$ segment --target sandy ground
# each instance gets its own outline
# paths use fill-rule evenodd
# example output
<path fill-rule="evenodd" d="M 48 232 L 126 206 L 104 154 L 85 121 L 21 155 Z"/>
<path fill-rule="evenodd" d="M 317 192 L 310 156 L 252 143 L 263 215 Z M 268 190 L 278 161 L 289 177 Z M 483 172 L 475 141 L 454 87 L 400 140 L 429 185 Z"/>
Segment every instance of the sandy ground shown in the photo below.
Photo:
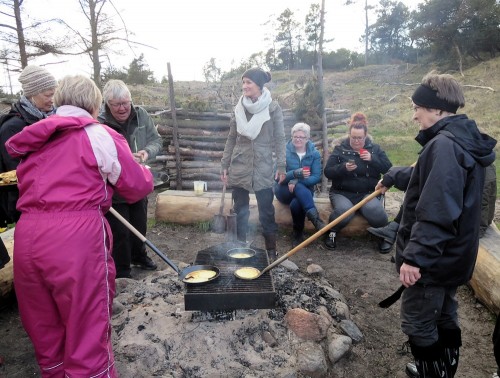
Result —
<path fill-rule="evenodd" d="M 213 354 L 215 350 L 241 350 L 248 346 L 236 345 L 230 336 L 233 330 L 240 330 L 243 323 L 246 330 L 265 322 L 279 329 L 279 322 L 270 322 L 263 312 L 240 312 L 237 319 L 224 321 L 222 328 L 219 322 L 193 322 L 192 314 L 186 314 L 182 307 L 182 293 L 166 295 L 163 289 L 175 287 L 182 289 L 171 269 L 150 250 L 150 255 L 158 262 L 160 269 L 156 272 L 132 270 L 136 281 L 118 285 L 119 312 L 113 319 L 117 367 L 122 377 L 157 376 L 192 377 L 204 376 L 196 369 L 179 369 L 180 361 L 199 358 L 197 353 Z M 364 340 L 352 347 L 351 353 L 329 370 L 329 377 L 405 377 L 404 366 L 412 357 L 402 347 L 406 339 L 399 327 L 399 304 L 384 310 L 378 307 L 378 302 L 394 291 L 399 285 L 391 255 L 378 254 L 376 240 L 366 237 L 350 239 L 340 237 L 337 251 L 328 251 L 319 243 L 314 243 L 289 259 L 298 265 L 300 274 L 304 274 L 309 263 L 319 264 L 324 270 L 324 278 L 347 299 L 352 318 L 364 335 Z M 459 313 L 463 336 L 463 344 L 457 378 L 489 377 L 496 368 L 492 352 L 491 336 L 494 324 L 494 315 L 476 300 L 470 288 L 462 287 L 459 291 Z M 0 368 L 0 377 L 38 377 L 39 375 L 31 344 L 19 321 L 19 316 L 15 303 L 0 309 L 0 355 L 4 359 Z M 224 241 L 224 236 L 186 226 L 155 224 L 148 232 L 148 238 L 174 261 L 192 263 L 198 251 Z M 218 355 L 215 376 L 227 377 L 254 376 L 269 376 L 265 358 L 251 360 L 255 368 L 252 374 L 244 374 L 236 368 L 237 364 L 229 354 L 225 359 Z M 388 193 L 387 210 L 392 217 L 397 211 L 401 197 L 399 193 Z M 278 248 L 283 254 L 290 249 L 290 234 L 284 230 L 279 235 Z M 271 365 L 275 376 L 295 376 L 286 363 Z M 165 342 L 187 329 L 189 337 L 182 337 L 185 343 L 178 350 L 173 339 L 171 344 Z M 168 365 L 163 361 L 164 370 L 155 368 L 165 356 L 156 352 L 160 339 L 163 352 L 168 354 Z M 199 336 L 203 341 L 203 348 L 191 348 L 190 344 Z M 137 347 L 141 327 L 145 328 L 148 336 L 139 340 L 147 340 Z M 256 234 L 255 247 L 263 247 L 263 239 Z M 162 307 L 154 307 L 160 297 L 163 297 Z M 222 329 L 226 330 L 224 336 L 214 337 Z M 153 196 L 150 209 L 153 214 L 154 202 Z M 277 349 L 270 349 L 272 353 L 279 354 Z"/>

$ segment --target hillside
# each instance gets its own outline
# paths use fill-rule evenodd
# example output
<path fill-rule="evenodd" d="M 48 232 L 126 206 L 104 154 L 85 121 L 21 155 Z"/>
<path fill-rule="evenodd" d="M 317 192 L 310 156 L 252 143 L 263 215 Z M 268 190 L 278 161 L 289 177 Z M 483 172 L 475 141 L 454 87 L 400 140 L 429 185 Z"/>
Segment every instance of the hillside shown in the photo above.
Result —
<path fill-rule="evenodd" d="M 411 119 L 412 115 L 410 97 L 421 79 L 432 67 L 409 65 L 382 65 L 364 67 L 344 72 L 324 72 L 324 81 L 326 107 L 364 112 L 368 116 L 370 132 L 378 143 L 386 150 L 392 162 L 396 165 L 408 165 L 414 161 L 419 145 L 413 141 L 418 129 Z M 500 113 L 497 108 L 500 103 L 500 57 L 483 63 L 464 72 L 463 78 L 458 72 L 451 72 L 464 86 L 466 101 L 465 109 L 460 110 L 476 121 L 481 129 L 498 140 L 500 139 Z M 174 73 L 174 88 L 177 107 L 181 107 L 187 104 L 202 104 L 213 109 L 230 111 L 241 94 L 239 78 L 224 81 L 221 85 L 199 82 L 176 82 Z M 300 94 L 304 83 L 312 73 L 308 71 L 278 71 L 272 73 L 274 77 L 269 87 L 284 109 L 295 107 L 295 96 Z M 167 84 L 161 86 L 147 87 L 131 87 L 134 101 L 138 104 L 161 108 L 170 108 L 170 103 Z M 500 176 L 500 158 L 497 157 L 497 176 Z M 497 144 L 497 156 L 500 149 Z"/>

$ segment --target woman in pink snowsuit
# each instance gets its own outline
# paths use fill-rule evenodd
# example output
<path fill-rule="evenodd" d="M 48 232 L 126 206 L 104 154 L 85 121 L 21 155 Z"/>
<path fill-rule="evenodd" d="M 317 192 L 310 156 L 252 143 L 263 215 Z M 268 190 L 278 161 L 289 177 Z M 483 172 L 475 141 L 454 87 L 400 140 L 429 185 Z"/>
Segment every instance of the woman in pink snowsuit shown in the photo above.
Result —
<path fill-rule="evenodd" d="M 9 154 L 23 159 L 17 169 L 20 196 L 16 207 L 22 214 L 15 228 L 14 243 L 14 282 L 22 322 L 34 345 L 37 360 L 43 377 L 116 377 L 111 339 L 112 302 L 115 292 L 115 269 L 111 254 L 112 236 L 104 214 L 108 211 L 114 190 L 132 204 L 153 191 L 153 179 L 150 171 L 136 162 L 125 139 L 116 132 L 96 121 L 102 99 L 101 93 L 92 80 L 82 76 L 67 76 L 61 80 L 55 94 L 56 114 L 25 128 L 5 143 Z"/>

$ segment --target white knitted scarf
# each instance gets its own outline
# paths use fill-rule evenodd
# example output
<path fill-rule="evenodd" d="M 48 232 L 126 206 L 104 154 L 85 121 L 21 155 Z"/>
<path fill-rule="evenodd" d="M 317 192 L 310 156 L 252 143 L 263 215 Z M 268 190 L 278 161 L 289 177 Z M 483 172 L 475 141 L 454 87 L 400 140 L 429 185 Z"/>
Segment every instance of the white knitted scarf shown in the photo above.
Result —
<path fill-rule="evenodd" d="M 272 101 L 271 94 L 267 88 L 264 87 L 261 95 L 256 102 L 252 102 L 250 98 L 242 96 L 235 107 L 235 118 L 237 126 L 237 132 L 242 135 L 252 140 L 254 140 L 259 134 L 264 123 L 270 119 L 269 106 Z M 245 109 L 253 115 L 248 121 L 245 113 Z"/>

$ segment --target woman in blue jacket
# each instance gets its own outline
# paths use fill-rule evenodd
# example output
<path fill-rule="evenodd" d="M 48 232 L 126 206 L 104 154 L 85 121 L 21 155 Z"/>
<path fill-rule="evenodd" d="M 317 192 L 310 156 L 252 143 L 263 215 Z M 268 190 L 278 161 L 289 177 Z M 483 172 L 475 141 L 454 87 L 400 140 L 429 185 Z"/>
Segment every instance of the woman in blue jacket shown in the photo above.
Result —
<path fill-rule="evenodd" d="M 305 217 L 307 217 L 318 231 L 325 226 L 324 225 L 315 206 L 313 197 L 314 191 L 314 186 L 321 181 L 322 168 L 321 163 L 321 157 L 313 142 L 309 141 L 310 133 L 310 126 L 304 123 L 296 123 L 291 130 L 291 139 L 286 146 L 286 178 L 280 183 L 275 185 L 275 194 L 278 200 L 283 203 L 289 205 L 293 221 L 293 248 L 304 240 L 303 233 Z"/>

